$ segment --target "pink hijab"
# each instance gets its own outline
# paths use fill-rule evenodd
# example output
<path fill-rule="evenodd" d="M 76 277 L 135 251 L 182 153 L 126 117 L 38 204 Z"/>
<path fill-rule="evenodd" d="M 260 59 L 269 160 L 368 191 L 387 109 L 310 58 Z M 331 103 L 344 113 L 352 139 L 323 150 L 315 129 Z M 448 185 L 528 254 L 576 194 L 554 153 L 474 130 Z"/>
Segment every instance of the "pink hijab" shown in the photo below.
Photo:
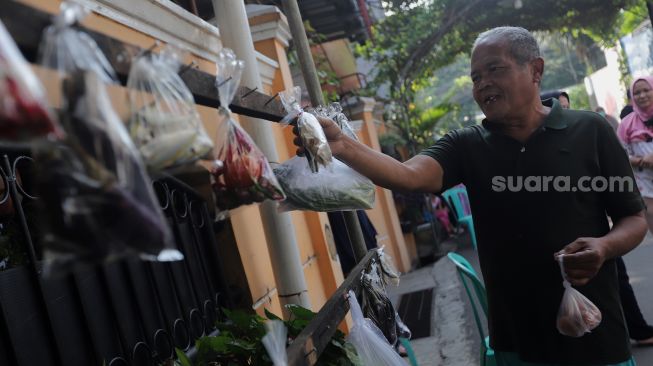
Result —
<path fill-rule="evenodd" d="M 641 80 L 643 80 L 647 82 L 652 89 L 653 87 L 653 76 L 642 76 L 633 81 L 630 89 L 633 100 L 632 104 L 634 111 L 625 117 L 620 124 L 617 131 L 617 135 L 624 143 L 639 142 L 646 141 L 648 137 L 653 138 L 653 130 L 645 126 L 643 122 L 653 118 L 653 104 L 646 110 L 640 109 L 634 101 L 634 95 L 633 91 L 635 83 Z"/>

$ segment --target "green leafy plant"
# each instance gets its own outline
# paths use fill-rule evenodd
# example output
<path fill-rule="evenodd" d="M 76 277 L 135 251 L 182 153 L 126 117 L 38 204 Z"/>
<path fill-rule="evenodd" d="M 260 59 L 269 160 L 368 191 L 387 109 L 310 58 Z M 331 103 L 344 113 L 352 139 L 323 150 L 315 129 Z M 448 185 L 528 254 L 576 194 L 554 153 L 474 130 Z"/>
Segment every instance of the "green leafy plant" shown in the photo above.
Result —
<path fill-rule="evenodd" d="M 218 336 L 206 336 L 196 340 L 197 356 L 193 363 L 181 350 L 176 349 L 177 355 L 176 366 L 225 366 L 248 365 L 273 365 L 261 341 L 266 332 L 264 324 L 267 320 L 279 320 L 283 321 L 288 330 L 288 345 L 292 342 L 310 322 L 315 317 L 316 313 L 296 305 L 290 305 L 288 308 L 291 315 L 289 320 L 284 321 L 274 314 L 265 310 L 267 319 L 256 314 L 247 313 L 241 310 L 224 310 L 226 320 L 217 324 L 219 332 Z M 339 330 L 338 329 L 318 359 L 317 365 L 328 366 L 352 366 L 361 365 L 353 346 L 345 342 L 345 334 Z"/>

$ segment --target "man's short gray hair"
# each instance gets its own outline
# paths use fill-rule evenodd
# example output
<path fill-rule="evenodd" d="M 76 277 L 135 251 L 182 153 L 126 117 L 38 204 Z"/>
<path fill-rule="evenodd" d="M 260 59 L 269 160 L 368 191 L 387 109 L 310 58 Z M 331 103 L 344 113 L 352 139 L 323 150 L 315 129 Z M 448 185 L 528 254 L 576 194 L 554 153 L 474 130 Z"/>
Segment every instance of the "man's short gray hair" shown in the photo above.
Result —
<path fill-rule="evenodd" d="M 487 40 L 494 39 L 504 40 L 508 42 L 510 54 L 517 63 L 521 65 L 540 57 L 540 52 L 538 44 L 536 40 L 533 36 L 527 29 L 521 27 L 503 26 L 491 29 L 480 34 L 475 41 L 471 52 L 482 42 Z"/>

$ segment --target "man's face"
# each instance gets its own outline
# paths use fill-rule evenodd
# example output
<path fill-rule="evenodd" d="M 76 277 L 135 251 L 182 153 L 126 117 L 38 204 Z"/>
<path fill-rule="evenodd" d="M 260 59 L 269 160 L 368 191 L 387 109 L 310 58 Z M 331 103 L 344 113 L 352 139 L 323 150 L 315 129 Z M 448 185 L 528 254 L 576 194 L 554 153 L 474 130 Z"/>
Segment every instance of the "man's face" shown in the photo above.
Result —
<path fill-rule="evenodd" d="M 507 119 L 513 119 L 520 118 L 532 108 L 533 98 L 539 100 L 538 93 L 542 64 L 539 71 L 532 62 L 520 66 L 510 55 L 507 42 L 494 39 L 489 39 L 478 44 L 472 53 L 471 62 L 471 76 L 473 83 L 473 95 L 475 100 L 489 120 L 496 122 L 501 122 Z"/>
<path fill-rule="evenodd" d="M 560 95 L 558 99 L 559 99 L 560 106 L 564 109 L 570 109 L 570 103 L 568 99 L 563 95 Z"/>

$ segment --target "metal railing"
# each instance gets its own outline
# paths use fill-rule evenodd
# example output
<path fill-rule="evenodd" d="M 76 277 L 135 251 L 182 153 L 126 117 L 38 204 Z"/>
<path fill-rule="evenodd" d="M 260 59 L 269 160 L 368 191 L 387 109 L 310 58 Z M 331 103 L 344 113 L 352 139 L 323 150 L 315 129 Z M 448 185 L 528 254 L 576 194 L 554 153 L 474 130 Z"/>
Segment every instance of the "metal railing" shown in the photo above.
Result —
<path fill-rule="evenodd" d="M 0 271 L 0 364 L 26 366 L 151 365 L 158 365 L 174 357 L 176 347 L 190 353 L 195 338 L 215 332 L 215 325 L 220 316 L 222 307 L 232 307 L 221 269 L 220 256 L 206 202 L 190 187 L 171 176 L 158 177 L 153 183 L 163 210 L 173 232 L 178 248 L 186 257 L 182 262 L 146 262 L 135 259 L 123 259 L 75 270 L 66 275 L 43 278 L 38 235 L 32 235 L 38 225 L 29 214 L 38 199 L 20 183 L 30 179 L 18 166 L 32 165 L 33 161 L 23 150 L 1 151 L 2 164 L 0 173 L 5 184 L 5 194 L 0 197 L 0 205 L 10 205 L 11 218 L 5 215 L 4 222 L 12 221 L 12 238 L 4 237 L 23 246 L 27 260 L 22 263 L 14 263 L 6 257 L 9 268 Z"/>

